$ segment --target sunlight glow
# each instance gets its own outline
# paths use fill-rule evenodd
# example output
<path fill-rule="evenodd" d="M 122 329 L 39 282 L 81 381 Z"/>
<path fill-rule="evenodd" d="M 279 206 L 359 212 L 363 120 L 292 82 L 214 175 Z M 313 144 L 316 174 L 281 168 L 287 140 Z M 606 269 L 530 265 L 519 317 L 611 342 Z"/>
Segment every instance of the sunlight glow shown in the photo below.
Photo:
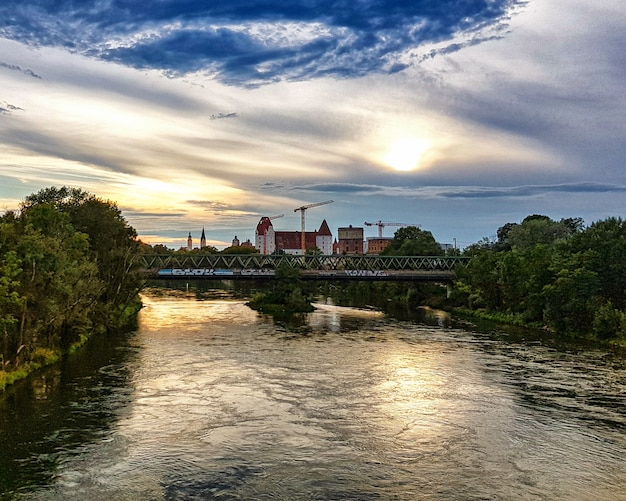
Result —
<path fill-rule="evenodd" d="M 422 158 L 431 145 L 430 142 L 424 139 L 413 137 L 407 137 L 396 141 L 392 146 L 384 158 L 385 163 L 390 167 L 398 171 L 411 171 L 419 168 Z"/>

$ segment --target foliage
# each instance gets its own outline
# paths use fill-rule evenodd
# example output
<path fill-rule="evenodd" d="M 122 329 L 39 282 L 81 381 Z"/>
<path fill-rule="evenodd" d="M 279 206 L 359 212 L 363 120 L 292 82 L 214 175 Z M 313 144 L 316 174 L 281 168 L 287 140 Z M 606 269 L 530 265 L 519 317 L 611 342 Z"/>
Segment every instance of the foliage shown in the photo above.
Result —
<path fill-rule="evenodd" d="M 231 246 L 224 249 L 220 254 L 229 255 L 240 255 L 257 254 L 260 252 L 255 246 Z"/>
<path fill-rule="evenodd" d="M 497 242 L 483 241 L 483 245 L 474 245 L 466 250 L 466 255 L 472 258 L 467 267 L 459 270 L 452 297 L 456 305 L 470 310 L 508 316 L 527 325 L 541 324 L 556 332 L 581 336 L 591 336 L 602 340 L 623 338 L 626 326 L 625 314 L 626 288 L 626 223 L 619 218 L 611 218 L 583 228 L 581 218 L 571 218 L 554 221 L 545 216 L 534 215 L 526 218 L 520 223 L 508 223 L 499 229 Z"/>
<path fill-rule="evenodd" d="M 51 353 L 55 354 L 86 338 L 91 332 L 122 328 L 133 325 L 139 308 L 138 293 L 143 284 L 135 257 L 140 249 L 135 230 L 127 224 L 114 203 L 99 199 L 79 189 L 51 187 L 27 197 L 21 205 L 19 212 L 9 212 L 0 217 L 0 353 L 3 369 L 14 369 L 20 366 L 36 366 L 54 358 Z"/>
<path fill-rule="evenodd" d="M 277 279 L 272 284 L 272 288 L 270 291 L 261 293 L 255 295 L 248 304 L 253 309 L 266 313 L 301 313 L 310 312 L 314 310 L 310 300 L 311 291 L 306 288 L 300 279 L 300 270 L 296 268 L 292 268 L 287 265 L 282 265 L 276 268 L 275 275 Z"/>
<path fill-rule="evenodd" d="M 400 228 L 395 232 L 394 237 L 390 244 L 381 254 L 391 256 L 429 256 L 444 255 L 445 253 L 436 241 L 431 232 L 420 229 L 414 226 L 409 226 Z"/>

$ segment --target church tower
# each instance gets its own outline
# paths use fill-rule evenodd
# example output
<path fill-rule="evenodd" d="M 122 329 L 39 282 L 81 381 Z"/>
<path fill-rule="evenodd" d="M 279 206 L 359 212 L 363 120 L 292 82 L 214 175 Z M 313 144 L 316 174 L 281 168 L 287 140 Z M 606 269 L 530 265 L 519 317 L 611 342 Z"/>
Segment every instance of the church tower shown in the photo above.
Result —
<path fill-rule="evenodd" d="M 191 233 L 189 232 L 188 238 L 187 241 L 187 250 L 190 251 L 193 249 L 193 245 Z"/>
<path fill-rule="evenodd" d="M 200 245 L 201 249 L 205 248 L 206 246 L 206 240 L 205 231 L 204 227 L 203 227 L 201 235 Z"/>

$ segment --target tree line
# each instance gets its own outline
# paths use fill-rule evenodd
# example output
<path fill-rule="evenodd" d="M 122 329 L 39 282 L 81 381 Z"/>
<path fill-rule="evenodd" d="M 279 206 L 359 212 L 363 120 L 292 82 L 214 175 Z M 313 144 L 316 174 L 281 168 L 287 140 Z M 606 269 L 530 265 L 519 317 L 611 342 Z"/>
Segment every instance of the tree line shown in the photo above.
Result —
<path fill-rule="evenodd" d="M 140 242 L 134 229 L 128 225 L 115 203 L 98 198 L 80 189 L 51 187 L 26 197 L 18 209 L 0 216 L 0 372 L 61 353 L 84 340 L 93 332 L 134 328 L 138 312 L 141 306 L 138 294 L 143 284 L 136 255 L 142 252 L 173 252 L 166 248 L 153 248 Z M 557 333 L 590 336 L 604 340 L 626 339 L 626 223 L 620 218 L 608 218 L 585 227 L 579 218 L 555 220 L 543 215 L 530 215 L 520 223 L 508 223 L 498 229 L 496 239 L 485 238 L 464 250 L 463 255 L 472 257 L 467 265 L 459 268 L 451 296 L 446 298 L 445 289 L 433 284 L 353 284 L 333 292 L 347 297 L 353 292 L 363 296 L 403 300 L 411 306 L 423 304 L 440 307 L 461 308 L 467 312 L 528 326 L 545 328 Z M 460 250 L 442 250 L 430 232 L 414 227 L 404 227 L 397 230 L 385 255 L 442 255 Z M 313 292 L 296 282 L 292 288 L 271 291 L 270 298 L 285 296 L 300 304 Z M 213 247 L 194 252 L 217 252 Z"/>
<path fill-rule="evenodd" d="M 471 257 L 468 266 L 458 269 L 453 298 L 454 303 L 474 312 L 490 314 L 519 324 L 545 328 L 557 333 L 607 340 L 625 339 L 626 335 L 626 221 L 613 217 L 584 226 L 581 218 L 570 218 L 557 221 L 543 215 L 530 215 L 520 223 L 509 223 L 499 228 L 495 240 L 484 239 L 464 250 L 464 254 Z"/>
<path fill-rule="evenodd" d="M 140 306 L 138 293 L 143 285 L 135 257 L 141 246 L 134 229 L 128 225 L 115 203 L 100 199 L 80 189 L 51 187 L 26 197 L 17 210 L 6 212 L 0 219 L 0 371 L 8 370 L 53 356 L 86 339 L 92 332 L 133 328 Z"/>
<path fill-rule="evenodd" d="M 485 238 L 463 250 L 453 249 L 444 250 L 436 241 L 431 232 L 415 227 L 404 227 L 396 231 L 390 245 L 382 255 L 431 255 L 460 254 L 471 258 L 467 265 L 458 267 L 450 296 L 440 287 L 434 284 L 384 283 L 356 283 L 330 292 L 339 301 L 348 305 L 352 297 L 373 303 L 379 298 L 402 302 L 410 307 L 427 305 L 528 327 L 544 329 L 557 334 L 605 340 L 626 340 L 626 221 L 613 217 L 586 226 L 581 218 L 567 218 L 556 221 L 547 216 L 534 214 L 519 223 L 508 223 L 499 228 L 495 238 Z"/>

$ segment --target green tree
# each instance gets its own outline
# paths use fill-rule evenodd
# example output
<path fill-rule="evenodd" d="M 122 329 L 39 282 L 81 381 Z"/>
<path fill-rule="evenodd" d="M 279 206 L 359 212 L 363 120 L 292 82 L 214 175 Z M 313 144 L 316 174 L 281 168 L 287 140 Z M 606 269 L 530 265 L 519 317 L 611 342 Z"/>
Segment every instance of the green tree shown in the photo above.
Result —
<path fill-rule="evenodd" d="M 583 231 L 573 236 L 568 242 L 567 252 L 571 255 L 585 255 L 584 265 L 587 270 L 597 274 L 598 280 L 598 295 L 618 308 L 623 309 L 625 305 L 626 281 L 626 222 L 620 218 L 610 218 L 596 222 Z"/>
<path fill-rule="evenodd" d="M 248 304 L 251 308 L 266 313 L 272 313 L 285 314 L 310 312 L 314 310 L 310 300 L 310 292 L 304 285 L 300 277 L 300 270 L 285 264 L 276 268 L 275 272 L 276 280 L 272 283 L 272 291 L 260 293 L 254 296 Z"/>
<path fill-rule="evenodd" d="M 559 271 L 553 283 L 546 285 L 544 289 L 545 306 L 544 311 L 544 317 L 549 326 L 562 333 L 587 333 L 591 331 L 594 315 L 595 306 L 594 298 L 597 292 L 598 282 L 597 274 L 583 268 L 563 269 Z"/>
<path fill-rule="evenodd" d="M 69 215 L 70 221 L 76 230 L 88 236 L 90 258 L 97 264 L 99 278 L 104 284 L 99 300 L 96 323 L 113 329 L 123 328 L 128 322 L 132 322 L 139 307 L 138 292 L 144 284 L 139 272 L 139 261 L 136 257 L 140 249 L 140 243 L 137 239 L 136 231 L 128 225 L 115 203 L 100 199 L 82 190 L 64 187 L 60 188 L 52 187 L 43 190 L 26 198 L 22 209 L 27 212 L 33 207 L 47 203 L 52 204 L 62 212 Z"/>
<path fill-rule="evenodd" d="M 259 250 L 252 246 L 230 246 L 221 251 L 221 254 L 230 255 L 239 255 L 258 254 Z"/>
<path fill-rule="evenodd" d="M 503 288 L 500 273 L 500 262 L 502 254 L 487 248 L 474 248 L 470 251 L 471 259 L 466 267 L 460 268 L 457 272 L 458 277 L 455 286 L 458 297 L 463 299 L 464 305 L 471 309 L 483 308 L 494 311 L 500 310 L 503 305 Z"/>
<path fill-rule="evenodd" d="M 88 235 L 76 231 L 69 221 L 69 217 L 47 202 L 29 207 L 22 215 L 23 232 L 17 248 L 23 262 L 25 271 L 22 281 L 23 307 L 19 337 L 30 352 L 39 347 L 68 346 L 91 328 L 91 315 L 95 304 L 103 288 L 103 284 L 97 275 L 97 266 L 89 257 Z"/>
<path fill-rule="evenodd" d="M 444 255 L 445 251 L 441 247 L 436 241 L 431 232 L 423 230 L 414 226 L 410 226 L 400 228 L 395 232 L 394 237 L 390 245 L 380 254 L 390 256 L 431 256 Z"/>
<path fill-rule="evenodd" d="M 525 217 L 521 224 L 510 227 L 506 239 L 513 249 L 526 249 L 541 244 L 550 245 L 561 239 L 567 238 L 570 234 L 570 227 L 561 222 L 556 222 L 546 216 L 538 215 Z"/>
<path fill-rule="evenodd" d="M 19 294 L 18 289 L 20 284 L 17 279 L 22 272 L 21 263 L 15 251 L 12 250 L 5 253 L 0 252 L 0 370 L 4 370 L 7 360 L 4 358 L 10 353 L 16 353 L 19 348 L 16 336 L 12 335 L 15 331 L 17 325 L 23 299 Z"/>

